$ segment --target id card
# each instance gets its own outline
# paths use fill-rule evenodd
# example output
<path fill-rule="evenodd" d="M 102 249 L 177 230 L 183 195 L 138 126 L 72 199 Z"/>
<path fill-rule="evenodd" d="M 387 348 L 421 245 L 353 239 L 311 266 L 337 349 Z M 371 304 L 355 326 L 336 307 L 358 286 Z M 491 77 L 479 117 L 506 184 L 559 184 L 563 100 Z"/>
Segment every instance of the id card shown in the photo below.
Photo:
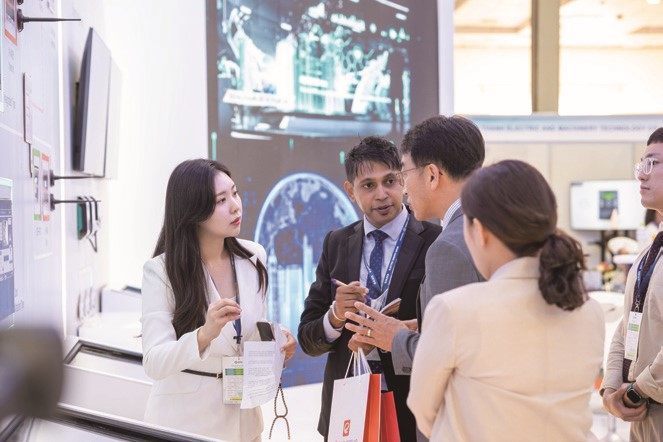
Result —
<path fill-rule="evenodd" d="M 629 316 L 626 334 L 624 358 L 633 361 L 637 355 L 639 335 L 642 318 L 642 313 L 630 311 Z"/>
<path fill-rule="evenodd" d="M 243 377 L 244 373 L 243 364 L 243 358 L 238 356 L 239 357 L 223 357 L 223 398 L 224 404 L 235 404 L 240 405 L 242 401 L 243 383 Z"/>

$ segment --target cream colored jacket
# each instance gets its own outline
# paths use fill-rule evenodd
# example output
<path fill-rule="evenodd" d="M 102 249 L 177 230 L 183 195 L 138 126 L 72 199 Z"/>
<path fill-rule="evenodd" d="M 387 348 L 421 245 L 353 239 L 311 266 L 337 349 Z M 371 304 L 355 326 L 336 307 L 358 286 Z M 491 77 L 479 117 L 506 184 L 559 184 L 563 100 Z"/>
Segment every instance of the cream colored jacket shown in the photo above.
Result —
<path fill-rule="evenodd" d="M 604 323 L 602 307 L 594 300 L 589 300 L 581 307 L 571 312 L 564 311 L 545 302 L 538 288 L 538 258 L 525 257 L 514 260 L 499 268 L 489 281 L 467 285 L 434 297 L 425 311 L 423 329 L 414 360 L 408 405 L 415 415 L 418 427 L 432 441 L 473 441 L 478 442 L 501 441 L 558 441 L 562 442 L 594 440 L 590 432 L 592 416 L 589 406 L 590 395 L 601 365 L 604 342 Z"/>
<path fill-rule="evenodd" d="M 197 330 L 184 334 L 178 340 L 172 324 L 172 319 L 175 306 L 173 294 L 165 270 L 164 254 L 145 262 L 144 266 L 142 320 L 143 365 L 146 372 L 154 381 L 147 405 L 145 417 L 146 422 L 229 441 L 252 441 L 262 433 L 263 421 L 260 407 L 240 411 L 239 405 L 224 405 L 222 382 L 214 378 L 180 372 L 185 369 L 214 373 L 221 373 L 223 356 L 238 356 L 238 347 L 233 338 L 235 332 L 232 322 L 228 323 L 201 356 L 198 351 Z M 236 265 L 240 297 L 243 342 L 260 340 L 255 321 L 265 318 L 266 304 L 259 287 L 257 272 L 249 259 L 236 259 Z M 240 240 L 241 244 L 253 253 L 252 262 L 259 258 L 264 264 L 266 255 L 263 246 L 250 241 Z M 208 275 L 207 289 L 210 302 L 221 299 Z"/>

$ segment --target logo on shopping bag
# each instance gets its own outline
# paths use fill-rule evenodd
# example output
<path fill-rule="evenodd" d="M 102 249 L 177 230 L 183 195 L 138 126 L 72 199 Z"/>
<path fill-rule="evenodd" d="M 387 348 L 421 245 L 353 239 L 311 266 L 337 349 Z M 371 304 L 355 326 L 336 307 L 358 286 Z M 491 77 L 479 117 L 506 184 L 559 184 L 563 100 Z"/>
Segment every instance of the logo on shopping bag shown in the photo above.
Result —
<path fill-rule="evenodd" d="M 349 436 L 350 432 L 350 428 L 351 420 L 345 420 L 344 423 L 343 428 L 343 432 L 342 436 L 345 437 Z"/>

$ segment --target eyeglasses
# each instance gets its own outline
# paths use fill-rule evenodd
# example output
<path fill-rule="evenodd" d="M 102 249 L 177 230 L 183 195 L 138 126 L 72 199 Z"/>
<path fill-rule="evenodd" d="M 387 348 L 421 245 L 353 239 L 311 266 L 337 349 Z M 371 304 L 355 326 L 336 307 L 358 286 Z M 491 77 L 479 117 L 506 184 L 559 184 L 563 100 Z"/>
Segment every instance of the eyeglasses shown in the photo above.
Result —
<path fill-rule="evenodd" d="M 420 169 L 426 166 L 417 166 L 415 167 L 397 172 L 396 176 L 401 186 L 403 186 L 408 172 Z"/>
<path fill-rule="evenodd" d="M 408 172 L 415 170 L 421 169 L 428 166 L 431 163 L 420 166 L 418 166 L 398 172 L 396 176 L 400 184 L 403 186 Z M 441 175 L 443 173 L 438 170 L 438 174 Z"/>
<path fill-rule="evenodd" d="M 653 169 L 653 166 L 659 162 L 655 159 L 650 157 L 642 160 L 643 161 L 637 162 L 634 166 L 634 175 L 637 180 L 640 174 L 641 173 L 646 175 L 650 175 Z"/>

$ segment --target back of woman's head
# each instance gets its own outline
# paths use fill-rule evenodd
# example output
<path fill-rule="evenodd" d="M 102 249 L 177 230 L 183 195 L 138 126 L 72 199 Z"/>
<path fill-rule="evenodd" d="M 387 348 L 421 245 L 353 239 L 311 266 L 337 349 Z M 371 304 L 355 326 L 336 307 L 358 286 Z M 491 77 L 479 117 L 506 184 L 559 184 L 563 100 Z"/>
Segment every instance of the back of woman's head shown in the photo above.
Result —
<path fill-rule="evenodd" d="M 582 282 L 581 272 L 584 268 L 584 257 L 580 244 L 557 228 L 557 206 L 554 194 L 543 176 L 533 167 L 525 162 L 514 160 L 506 160 L 476 171 L 464 186 L 461 197 L 463 210 L 466 216 L 471 220 L 476 218 L 509 249 L 518 257 L 540 256 L 540 272 L 539 287 L 546 302 L 566 310 L 572 310 L 582 305 L 587 298 Z"/>

